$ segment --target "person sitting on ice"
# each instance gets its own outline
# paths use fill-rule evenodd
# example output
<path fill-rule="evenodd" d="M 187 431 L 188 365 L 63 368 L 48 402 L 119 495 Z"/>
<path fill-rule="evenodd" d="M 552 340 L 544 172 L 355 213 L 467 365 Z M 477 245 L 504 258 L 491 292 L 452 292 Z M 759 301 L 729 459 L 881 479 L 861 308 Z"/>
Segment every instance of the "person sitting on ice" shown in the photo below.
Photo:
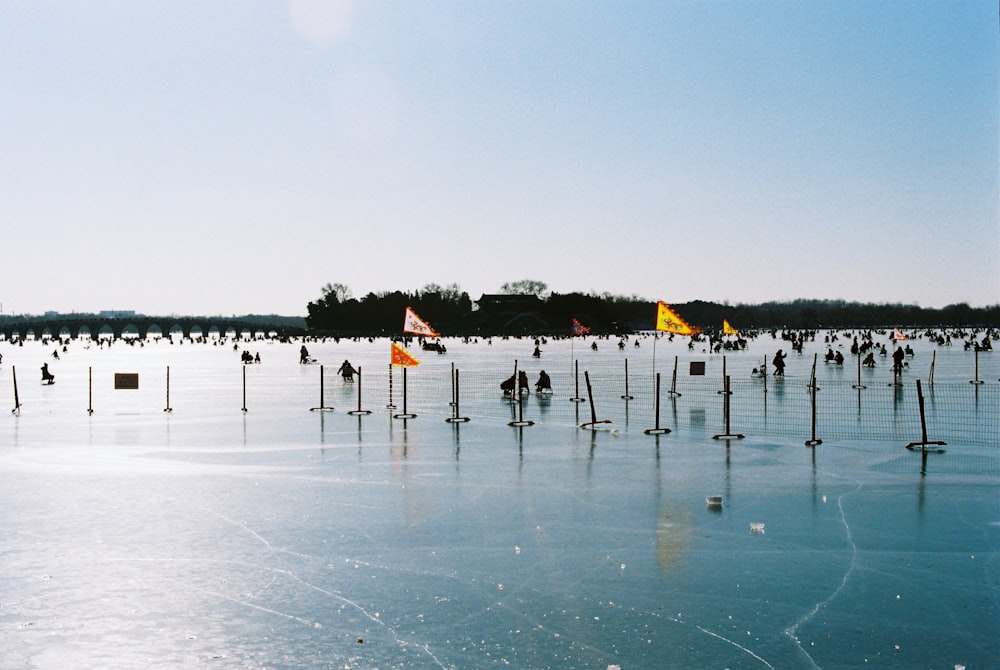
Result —
<path fill-rule="evenodd" d="M 869 352 L 865 358 L 862 363 L 863 366 L 872 368 L 876 366 L 876 361 L 875 361 L 873 352 Z"/>
<path fill-rule="evenodd" d="M 42 364 L 41 369 L 42 381 L 49 384 L 54 383 L 55 376 L 49 371 L 47 362 Z"/>
<path fill-rule="evenodd" d="M 828 348 L 828 350 L 825 355 L 824 361 L 827 363 L 831 362 L 835 360 L 835 355 L 832 349 L 833 348 Z"/>
<path fill-rule="evenodd" d="M 541 392 L 551 392 L 551 381 L 549 375 L 543 370 L 539 372 L 539 376 L 536 385 L 536 393 Z"/>
<path fill-rule="evenodd" d="M 311 358 L 310 358 L 308 350 L 304 344 L 300 348 L 300 364 L 305 364 L 311 362 Z"/>
<path fill-rule="evenodd" d="M 354 376 L 357 372 L 346 358 L 337 371 L 338 374 L 341 374 L 345 382 L 354 382 Z"/>
<path fill-rule="evenodd" d="M 839 365 L 843 365 L 844 359 L 842 352 L 838 350 L 835 355 L 834 359 L 836 364 Z"/>

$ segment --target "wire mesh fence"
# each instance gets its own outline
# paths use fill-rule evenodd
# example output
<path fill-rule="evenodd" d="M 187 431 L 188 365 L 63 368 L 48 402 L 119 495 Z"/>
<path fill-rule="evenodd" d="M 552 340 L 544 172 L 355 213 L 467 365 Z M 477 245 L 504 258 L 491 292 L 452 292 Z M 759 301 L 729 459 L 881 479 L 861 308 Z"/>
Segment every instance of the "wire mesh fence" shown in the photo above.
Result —
<path fill-rule="evenodd" d="M 359 410 L 392 414 L 404 411 L 433 419 L 461 416 L 474 420 L 511 421 L 520 418 L 538 423 L 574 425 L 593 420 L 609 420 L 621 428 L 639 431 L 659 426 L 689 433 L 713 435 L 731 433 L 755 437 L 907 442 L 920 438 L 924 425 L 930 438 L 948 442 L 990 446 L 1000 444 L 1000 382 L 923 382 L 924 417 L 921 413 L 915 375 L 884 376 L 859 384 L 852 379 L 813 379 L 813 375 L 729 377 L 727 395 L 725 376 L 675 375 L 672 370 L 661 371 L 658 399 L 656 373 L 648 369 L 627 374 L 619 363 L 550 371 L 552 394 L 538 393 L 534 387 L 536 371 L 531 373 L 528 391 L 520 397 L 504 395 L 499 385 L 513 373 L 513 366 L 503 371 L 473 366 L 460 369 L 443 365 L 412 368 L 363 367 L 359 376 L 348 382 L 328 367 L 317 365 L 220 365 L 213 367 L 136 367 L 143 382 L 137 391 L 110 393 L 108 372 L 90 370 L 85 379 L 63 379 L 63 405 L 48 407 L 47 412 L 79 411 L 137 413 L 169 410 L 176 413 L 261 412 L 298 409 Z M 9 389 L 7 401 L 13 406 L 20 402 Z"/>

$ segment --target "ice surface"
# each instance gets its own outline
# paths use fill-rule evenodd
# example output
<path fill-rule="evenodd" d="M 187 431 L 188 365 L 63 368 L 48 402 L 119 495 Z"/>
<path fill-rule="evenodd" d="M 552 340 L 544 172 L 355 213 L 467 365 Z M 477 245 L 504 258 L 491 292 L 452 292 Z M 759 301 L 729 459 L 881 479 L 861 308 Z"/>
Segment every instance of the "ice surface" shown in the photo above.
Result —
<path fill-rule="evenodd" d="M 718 442 L 721 398 L 685 376 L 682 397 L 662 400 L 661 422 L 674 432 L 650 436 L 652 342 L 646 338 L 639 349 L 604 346 L 596 355 L 581 341 L 548 342 L 540 361 L 529 361 L 531 340 L 450 341 L 445 357 L 411 349 L 423 363 L 408 372 L 410 419 L 392 419 L 403 403 L 400 370 L 394 371 L 393 411 L 388 405 L 387 341 L 308 343 L 326 370 L 324 401 L 332 412 L 310 412 L 319 402 L 319 365 L 298 366 L 298 344 L 242 343 L 263 361 L 248 367 L 245 406 L 238 350 L 191 343 L 84 349 L 77 341 L 53 363 L 50 345 L 0 343 L 0 404 L 13 408 L 12 367 L 17 367 L 21 411 L 0 419 L 0 667 L 139 668 L 204 666 L 253 668 L 722 667 L 734 668 L 991 667 L 1000 656 L 998 572 L 1000 454 L 992 416 L 998 415 L 996 358 L 980 357 L 981 390 L 968 384 L 968 352 L 939 349 L 937 367 L 933 429 L 967 436 L 926 459 L 901 447 L 920 431 L 907 414 L 893 415 L 894 390 L 876 404 L 893 440 L 829 440 L 809 448 L 784 409 L 809 377 L 810 352 L 789 361 L 782 399 L 771 378 L 767 400 L 737 414 L 747 439 Z M 514 362 L 553 375 L 553 397 L 528 396 L 520 409 L 532 426 L 508 426 L 518 410 L 498 392 Z M 617 434 L 577 428 L 592 417 L 588 403 L 570 403 L 573 357 L 592 371 L 597 419 L 611 418 Z M 780 344 L 767 337 L 726 358 L 729 373 L 742 379 Z M 710 377 L 719 371 L 721 358 L 661 340 L 655 366 L 668 380 L 674 354 L 706 359 Z M 981 416 L 979 429 L 948 426 L 949 379 L 969 394 L 962 421 Z M 361 402 L 372 414 L 351 417 L 358 391 L 331 374 L 345 357 L 363 368 Z M 470 422 L 448 424 L 451 363 L 462 370 L 461 412 Z M 818 369 L 818 386 L 831 397 L 853 382 L 853 370 Z M 855 428 L 859 413 L 829 410 L 821 426 L 831 434 Z M 138 391 L 114 390 L 114 372 L 139 373 Z M 618 372 L 628 355 L 634 401 L 623 401 Z M 42 388 L 37 370 L 48 359 L 58 383 Z M 749 385 L 734 392 L 733 405 L 763 392 Z M 929 359 L 930 343 L 915 342 L 915 363 Z M 915 406 L 909 386 L 898 407 Z M 168 365 L 172 411 L 165 413 Z M 716 494 L 726 506 L 705 505 Z M 746 532 L 759 522 L 767 534 Z"/>

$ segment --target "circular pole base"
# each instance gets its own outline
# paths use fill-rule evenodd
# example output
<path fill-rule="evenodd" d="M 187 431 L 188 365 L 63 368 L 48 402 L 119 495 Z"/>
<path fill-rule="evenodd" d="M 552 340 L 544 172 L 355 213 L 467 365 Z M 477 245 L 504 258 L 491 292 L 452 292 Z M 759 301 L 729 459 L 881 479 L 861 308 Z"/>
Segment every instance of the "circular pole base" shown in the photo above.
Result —
<path fill-rule="evenodd" d="M 454 416 L 452 417 L 448 417 L 444 419 L 446 422 L 453 423 L 462 423 L 470 421 L 470 417 L 460 417 Z"/>
<path fill-rule="evenodd" d="M 167 407 L 163 409 L 163 412 L 165 412 L 169 413 L 173 411 L 173 408 Z"/>
<path fill-rule="evenodd" d="M 535 422 L 530 420 L 520 420 L 508 422 L 507 426 L 518 427 L 529 426 L 534 425 Z"/>
<path fill-rule="evenodd" d="M 711 439 L 722 440 L 743 439 L 746 437 L 742 434 L 719 434 L 717 435 L 713 435 Z"/>
<path fill-rule="evenodd" d="M 392 418 L 400 419 L 404 419 L 415 418 L 417 415 L 414 413 L 408 413 L 404 413 L 394 414 Z"/>
<path fill-rule="evenodd" d="M 804 442 L 805 447 L 806 446 L 815 446 L 823 443 L 821 439 L 812 439 Z"/>
<path fill-rule="evenodd" d="M 621 398 L 626 400 L 630 400 L 634 399 L 634 396 L 626 394 L 627 395 L 622 395 Z"/>
<path fill-rule="evenodd" d="M 578 397 L 577 397 L 568 398 L 570 402 L 584 402 L 585 400 L 584 398 Z"/>
<path fill-rule="evenodd" d="M 652 428 L 642 431 L 648 435 L 658 435 L 670 433 L 672 429 L 666 428 Z"/>
<path fill-rule="evenodd" d="M 367 415 L 373 413 L 369 410 L 353 410 L 346 412 L 349 415 Z"/>
<path fill-rule="evenodd" d="M 316 412 L 319 411 L 334 411 L 335 409 L 334 407 L 326 406 L 319 406 L 321 407 L 316 407 L 310 408 L 310 411 Z"/>

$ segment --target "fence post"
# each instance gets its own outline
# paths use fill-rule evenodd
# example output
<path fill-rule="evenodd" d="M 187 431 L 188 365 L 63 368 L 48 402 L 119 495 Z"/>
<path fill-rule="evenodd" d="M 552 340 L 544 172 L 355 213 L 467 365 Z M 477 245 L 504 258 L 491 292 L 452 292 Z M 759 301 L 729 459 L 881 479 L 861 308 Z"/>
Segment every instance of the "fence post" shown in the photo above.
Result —
<path fill-rule="evenodd" d="M 18 389 L 17 385 L 16 372 L 16 366 L 12 366 L 13 386 L 14 393 L 15 405 L 11 412 L 16 415 L 19 415 L 21 405 L 19 401 Z"/>
<path fill-rule="evenodd" d="M 676 388 L 677 380 L 678 360 L 678 356 L 675 355 L 674 360 L 674 365 L 672 375 L 671 389 L 667 394 L 673 397 L 678 397 L 682 395 L 681 393 L 677 392 Z"/>
<path fill-rule="evenodd" d="M 324 370 L 325 366 L 321 364 L 319 372 L 320 374 L 320 402 L 319 406 L 310 408 L 310 411 L 333 411 L 335 407 L 329 407 L 325 405 L 325 377 Z"/>
<path fill-rule="evenodd" d="M 173 411 L 170 405 L 170 367 L 169 364 L 166 368 L 166 405 L 163 411 L 169 413 Z"/>
<path fill-rule="evenodd" d="M 969 382 L 972 384 L 978 385 L 986 383 L 984 381 L 979 379 L 979 371 L 978 360 L 979 348 L 978 344 L 974 344 L 975 362 L 975 378 Z"/>
<path fill-rule="evenodd" d="M 459 416 L 459 370 L 454 367 L 452 363 L 452 385 L 453 395 L 451 404 L 453 407 L 453 415 L 445 419 L 446 422 L 455 423 L 468 422 L 470 417 L 465 417 Z"/>
<path fill-rule="evenodd" d="M 407 407 L 407 367 L 403 367 L 403 411 L 398 414 L 394 414 L 392 418 L 403 419 L 416 418 L 417 414 L 408 412 Z"/>
<path fill-rule="evenodd" d="M 734 439 L 742 439 L 746 436 L 742 434 L 735 434 L 730 431 L 730 400 L 731 396 L 730 389 L 730 377 L 726 376 L 724 382 L 724 392 L 723 396 L 724 400 L 723 406 L 725 429 L 725 434 L 712 435 L 712 439 L 723 439 L 727 440 Z"/>
<path fill-rule="evenodd" d="M 629 385 L 628 362 L 628 358 L 626 357 L 624 362 L 625 370 L 625 393 L 620 397 L 623 399 L 628 400 L 635 399 L 629 392 Z"/>
<path fill-rule="evenodd" d="M 654 428 L 644 430 L 644 433 L 648 435 L 657 435 L 669 433 L 670 428 L 660 428 L 660 373 L 657 372 L 655 379 L 655 424 Z"/>
<path fill-rule="evenodd" d="M 922 391 L 921 382 L 918 378 L 916 382 L 919 412 L 921 427 L 921 441 L 908 443 L 905 448 L 912 450 L 916 447 L 920 447 L 924 454 L 924 459 L 928 451 L 942 453 L 945 451 L 939 448 L 947 443 L 939 440 L 932 441 L 928 440 L 925 413 L 924 397 Z M 928 449 L 928 446 L 937 448 Z"/>
<path fill-rule="evenodd" d="M 358 376 L 357 389 L 357 409 L 348 411 L 347 414 L 352 415 L 364 415 L 371 414 L 371 410 L 363 410 L 361 407 L 361 395 L 362 373 L 362 369 L 359 365 L 357 372 Z"/>
<path fill-rule="evenodd" d="M 521 427 L 534 425 L 534 420 L 523 420 L 523 397 L 519 383 L 518 370 L 518 363 L 515 359 L 514 373 L 513 375 L 514 387 L 513 391 L 516 395 L 517 403 L 517 418 L 507 423 L 510 426 Z M 577 361 L 574 362 L 578 365 Z"/>
<path fill-rule="evenodd" d="M 811 439 L 805 441 L 805 446 L 815 446 L 821 444 L 822 440 L 816 438 L 816 427 L 817 411 L 816 402 L 818 387 L 814 384 L 810 387 L 811 403 Z"/>
<path fill-rule="evenodd" d="M 246 398 L 246 367 L 244 364 L 242 367 L 242 390 L 243 404 L 241 408 L 243 413 L 248 413 Z"/>
<path fill-rule="evenodd" d="M 579 389 L 579 381 L 578 360 L 574 360 L 574 373 L 575 395 L 569 399 L 572 402 L 582 402 L 585 400 L 580 396 Z"/>

